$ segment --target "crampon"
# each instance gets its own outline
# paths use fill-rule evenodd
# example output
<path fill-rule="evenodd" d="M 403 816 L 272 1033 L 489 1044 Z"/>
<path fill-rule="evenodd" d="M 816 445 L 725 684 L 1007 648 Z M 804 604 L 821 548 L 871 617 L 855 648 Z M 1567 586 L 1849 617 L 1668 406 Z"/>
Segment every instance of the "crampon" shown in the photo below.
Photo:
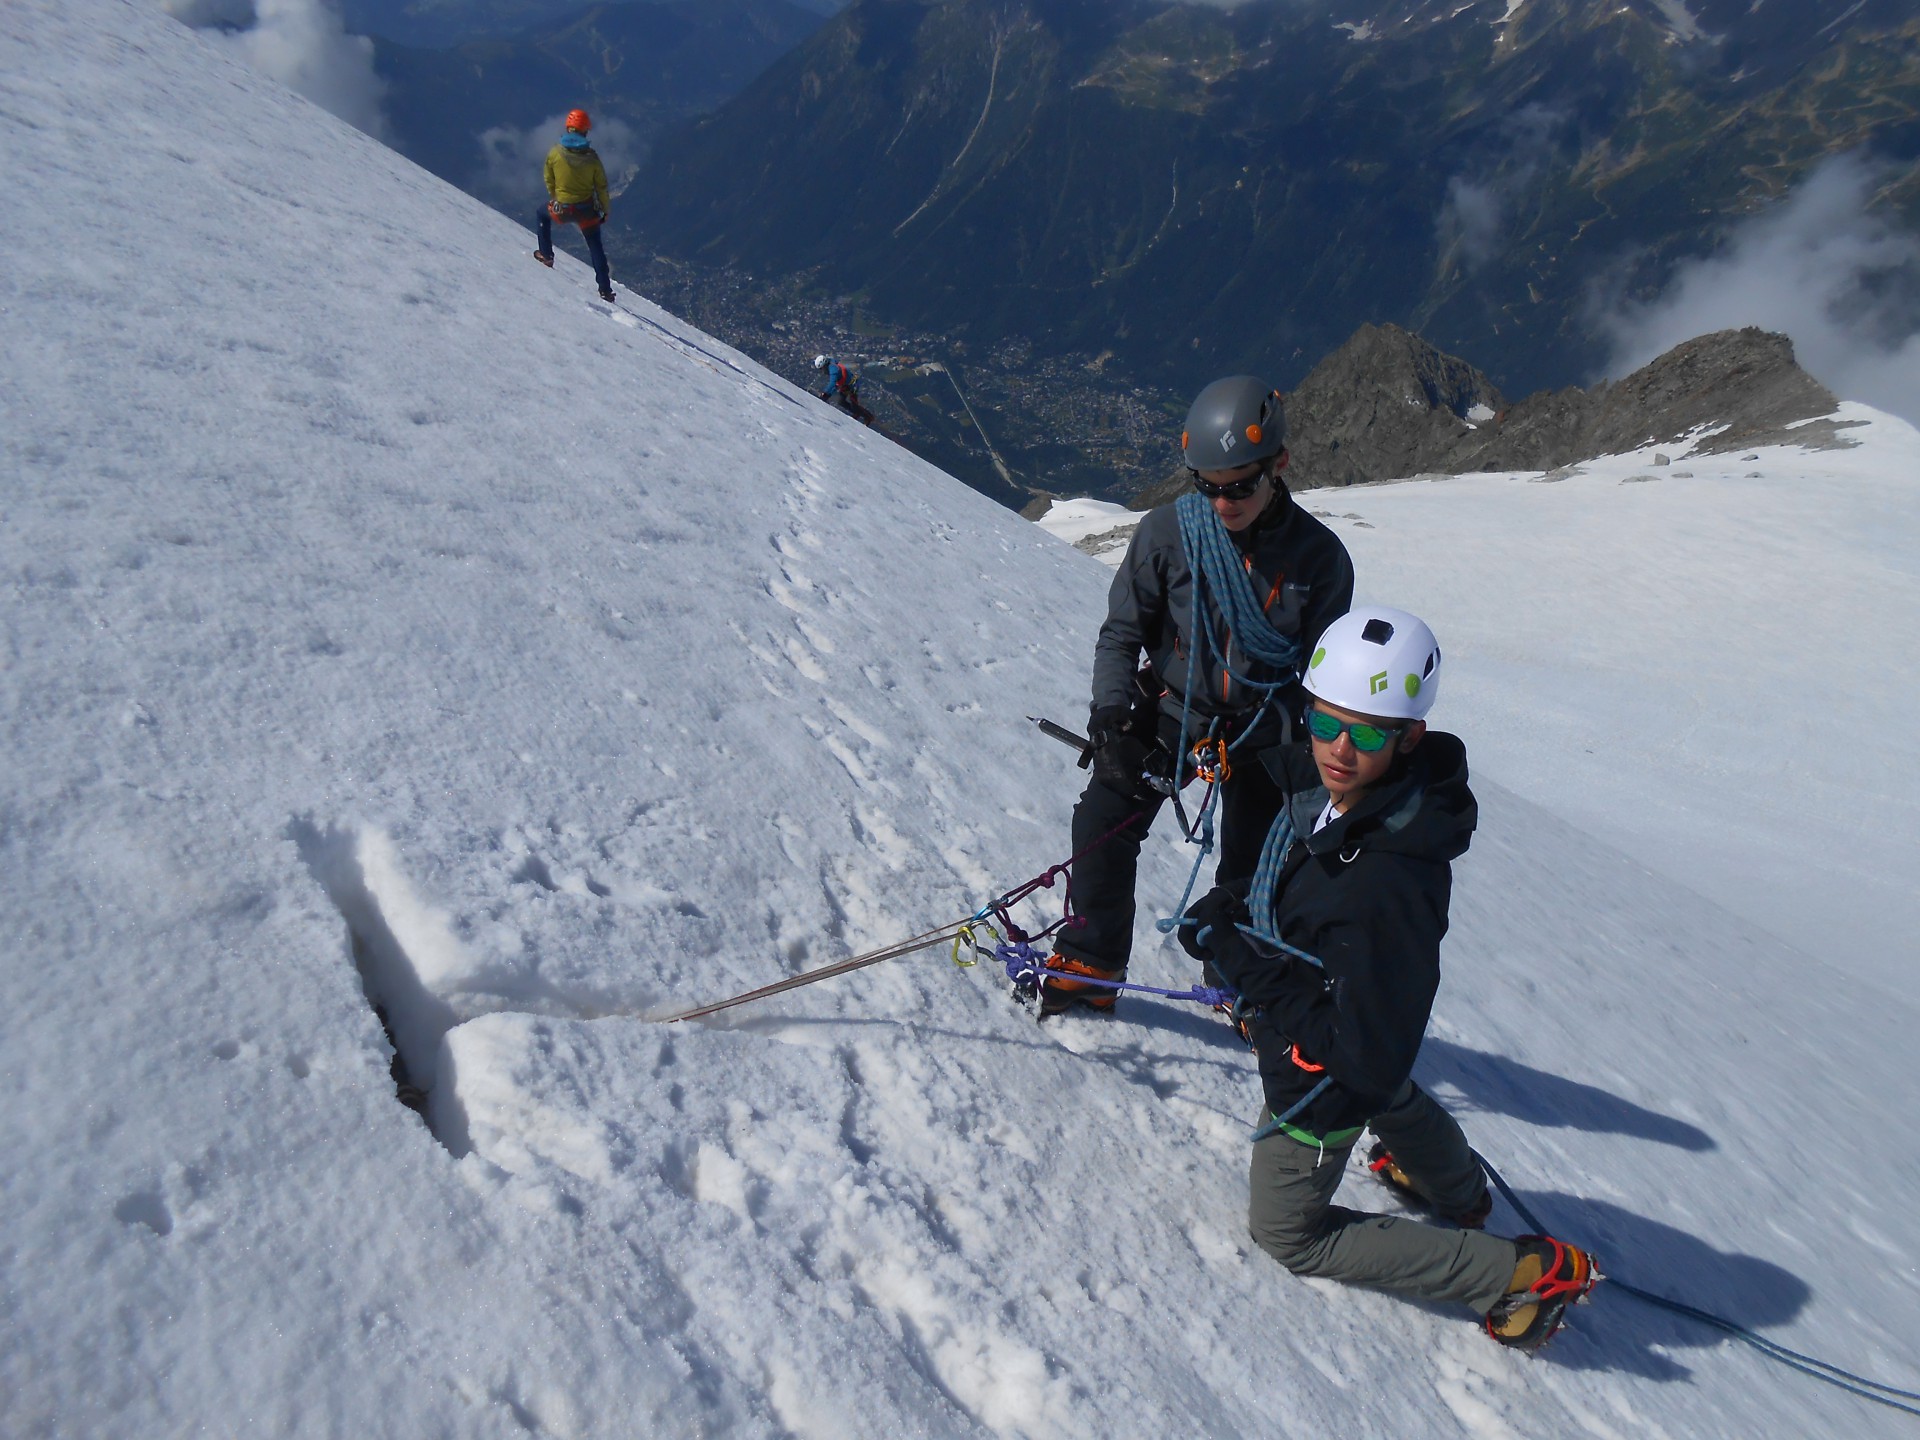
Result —
<path fill-rule="evenodd" d="M 1587 1300 L 1595 1284 L 1603 1278 L 1591 1254 L 1546 1235 L 1518 1236 L 1519 1258 L 1512 1288 L 1490 1310 L 1485 1321 L 1488 1334 L 1499 1343 L 1531 1353 L 1541 1349 L 1561 1328 L 1567 1307 Z"/>

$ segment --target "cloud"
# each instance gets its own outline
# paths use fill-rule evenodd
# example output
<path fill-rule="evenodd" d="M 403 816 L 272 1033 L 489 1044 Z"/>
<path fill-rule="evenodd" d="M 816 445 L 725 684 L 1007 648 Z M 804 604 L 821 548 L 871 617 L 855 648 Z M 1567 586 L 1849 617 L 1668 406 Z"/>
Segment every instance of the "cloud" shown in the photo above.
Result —
<path fill-rule="evenodd" d="M 1554 163 L 1557 134 L 1568 121 L 1565 115 L 1541 105 L 1527 105 L 1505 117 L 1492 132 L 1482 154 L 1461 173 L 1451 177 L 1437 222 L 1437 238 L 1443 254 L 1456 253 L 1469 271 L 1476 270 L 1495 257 L 1505 242 L 1510 217 L 1534 186 L 1536 179 Z"/>
<path fill-rule="evenodd" d="M 374 71 L 374 48 L 370 39 L 346 34 L 342 17 L 332 0 L 161 0 L 161 9 L 187 25 L 207 32 L 210 40 L 233 53 L 250 66 L 367 133 L 381 139 L 387 130 L 380 106 L 386 87 Z"/>
<path fill-rule="evenodd" d="M 531 209 L 545 197 L 542 176 L 545 157 L 564 132 L 564 110 L 531 127 L 497 126 L 485 130 L 476 138 L 482 157 L 480 170 L 464 188 L 477 197 L 508 210 Z M 591 133 L 593 145 L 607 171 L 611 189 L 617 195 L 642 158 L 639 137 L 632 127 L 615 118 L 598 120 Z"/>
<path fill-rule="evenodd" d="M 1621 376 L 1683 341 L 1711 331 L 1753 325 L 1789 335 L 1802 366 L 1843 398 L 1862 401 L 1920 424 L 1920 234 L 1901 228 L 1896 218 L 1870 207 L 1889 168 L 1856 153 L 1823 161 L 1783 202 L 1735 226 L 1712 256 L 1679 264 L 1657 298 L 1643 303 L 1596 298 L 1592 318 L 1611 349 L 1607 374 Z"/>
<path fill-rule="evenodd" d="M 1443 250 L 1457 244 L 1468 269 L 1477 269 L 1495 254 L 1504 226 L 1504 207 L 1499 190 L 1491 184 L 1469 180 L 1462 175 L 1450 178 L 1439 222 L 1440 239 Z"/>

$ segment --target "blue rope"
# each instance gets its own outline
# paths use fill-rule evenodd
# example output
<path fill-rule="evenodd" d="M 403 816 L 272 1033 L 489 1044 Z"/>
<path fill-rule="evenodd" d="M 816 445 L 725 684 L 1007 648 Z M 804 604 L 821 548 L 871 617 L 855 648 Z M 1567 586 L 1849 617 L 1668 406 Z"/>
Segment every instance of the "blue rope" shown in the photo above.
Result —
<path fill-rule="evenodd" d="M 1199 830 L 1198 851 L 1173 914 L 1156 920 L 1156 930 L 1163 935 L 1171 933 L 1183 924 L 1188 923 L 1185 913 L 1204 862 L 1214 846 L 1214 813 L 1219 798 L 1220 786 L 1217 781 L 1210 785 L 1207 796 L 1196 819 Z"/>
<path fill-rule="evenodd" d="M 1191 491 L 1175 502 L 1183 548 L 1192 575 L 1195 593 L 1194 630 L 1195 666 L 1202 664 L 1202 639 L 1211 646 L 1211 633 L 1200 626 L 1201 591 L 1245 652 L 1254 660 L 1275 670 L 1292 671 L 1298 666 L 1301 651 L 1296 641 L 1273 628 L 1250 580 L 1249 573 L 1223 522 L 1203 496 Z M 1233 678 L 1252 688 L 1272 691 L 1290 682 L 1292 676 L 1269 682 L 1255 681 L 1229 671 Z M 1190 668 L 1188 691 L 1193 687 L 1193 673 Z"/>
<path fill-rule="evenodd" d="M 1302 1111 L 1332 1084 L 1332 1076 L 1328 1075 L 1320 1080 L 1311 1090 L 1284 1113 L 1271 1119 L 1257 1128 L 1251 1138 L 1251 1143 L 1257 1143 L 1281 1131 L 1284 1125 Z"/>
<path fill-rule="evenodd" d="M 1610 1277 L 1607 1286 L 1643 1302 L 1719 1330 L 1792 1369 L 1864 1399 L 1920 1417 L 1920 1405 L 1903 1403 L 1907 1401 L 1920 1402 L 1920 1393 L 1869 1379 L 1779 1344 L 1734 1321 Z M 1498 1190 L 1523 1221 L 1536 1233 L 1550 1233 L 1494 1167 L 1476 1151 L 1474 1157 Z"/>
<path fill-rule="evenodd" d="M 1296 834 L 1290 810 L 1284 806 L 1276 817 L 1267 834 L 1248 895 L 1248 906 L 1251 923 L 1239 927 L 1244 933 L 1266 945 L 1321 969 L 1325 966 L 1319 958 L 1284 941 L 1279 935 L 1276 902 L 1280 872 Z"/>
<path fill-rule="evenodd" d="M 1274 629 L 1227 529 L 1205 498 L 1192 491 L 1175 502 L 1183 550 L 1190 571 L 1192 595 L 1189 631 L 1192 646 L 1184 690 L 1176 768 L 1185 763 L 1191 726 L 1192 695 L 1196 685 L 1206 684 L 1214 654 L 1231 680 L 1261 694 L 1262 707 L 1295 678 L 1301 656 L 1298 642 Z M 1228 654 L 1216 645 L 1213 622 L 1217 616 L 1253 661 L 1284 673 L 1274 681 L 1256 680 L 1233 669 Z M 1228 749 L 1236 749 L 1256 728 L 1250 723 Z"/>
<path fill-rule="evenodd" d="M 1194 492 L 1181 496 L 1175 504 L 1183 550 L 1190 571 L 1192 596 L 1189 626 L 1191 648 L 1174 763 L 1176 792 L 1183 778 L 1192 727 L 1192 696 L 1197 684 L 1206 684 L 1216 650 L 1221 666 L 1233 680 L 1261 694 L 1261 709 L 1295 677 L 1301 653 L 1296 641 L 1273 628 L 1225 525 L 1204 497 Z M 1167 935 L 1180 926 L 1206 856 L 1212 851 L 1214 839 L 1213 812 L 1220 788 L 1216 782 L 1198 816 L 1200 847 L 1174 915 L 1156 920 L 1156 930 Z M 1260 681 L 1236 672 L 1214 638 L 1214 621 L 1217 616 L 1254 661 L 1283 673 L 1279 680 Z M 1257 716 L 1227 748 L 1229 754 L 1238 749 L 1257 727 Z"/>

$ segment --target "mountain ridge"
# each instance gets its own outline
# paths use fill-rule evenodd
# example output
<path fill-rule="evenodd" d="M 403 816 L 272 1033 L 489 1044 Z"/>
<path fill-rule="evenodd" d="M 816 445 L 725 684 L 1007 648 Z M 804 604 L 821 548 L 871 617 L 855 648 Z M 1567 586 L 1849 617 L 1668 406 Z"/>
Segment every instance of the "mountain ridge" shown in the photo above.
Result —
<path fill-rule="evenodd" d="M 1797 366 L 1790 338 L 1751 327 L 1693 337 L 1618 380 L 1537 392 L 1511 404 L 1480 370 L 1396 326 L 1363 326 L 1286 396 L 1290 489 L 1300 493 L 1432 475 L 1495 471 L 1559 472 L 1601 458 L 1667 443 L 1701 456 L 1788 442 L 1813 447 L 1848 446 L 1844 424 L 1808 425 L 1835 415 L 1840 401 Z M 1130 499 L 1127 508 L 1145 511 L 1185 493 L 1191 482 L 1182 469 Z"/>
<path fill-rule="evenodd" d="M 1528 0 L 1499 25 L 1505 5 L 1482 0 L 1438 14 L 1354 4 L 1308 14 L 1281 0 L 1258 0 L 1234 9 L 1042 0 L 858 0 L 714 115 L 686 130 L 639 175 L 650 243 L 665 253 L 777 275 L 815 273 L 822 287 L 862 293 L 878 316 L 959 336 L 1020 333 L 1047 350 L 1117 351 L 1157 383 L 1328 353 L 1360 323 L 1394 321 L 1480 363 L 1515 390 L 1588 379 L 1601 353 L 1585 312 L 1602 278 L 1633 294 L 1835 150 L 1879 143 L 1905 165 L 1887 201 L 1920 216 L 1920 18 L 1869 2 L 1817 45 L 1786 22 L 1817 13 L 1804 1 L 1750 21 L 1726 6 L 1685 12 L 1737 29 L 1684 40 L 1662 8 L 1639 0 Z"/>

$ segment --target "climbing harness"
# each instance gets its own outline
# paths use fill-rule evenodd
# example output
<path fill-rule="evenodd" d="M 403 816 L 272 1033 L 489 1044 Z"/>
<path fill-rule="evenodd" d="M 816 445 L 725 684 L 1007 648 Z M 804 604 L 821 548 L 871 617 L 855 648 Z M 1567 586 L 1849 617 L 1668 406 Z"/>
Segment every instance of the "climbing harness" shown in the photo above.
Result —
<path fill-rule="evenodd" d="M 601 226 L 606 218 L 595 201 L 563 202 L 553 199 L 548 206 L 549 217 L 556 223 L 577 225 L 583 231 Z"/>

